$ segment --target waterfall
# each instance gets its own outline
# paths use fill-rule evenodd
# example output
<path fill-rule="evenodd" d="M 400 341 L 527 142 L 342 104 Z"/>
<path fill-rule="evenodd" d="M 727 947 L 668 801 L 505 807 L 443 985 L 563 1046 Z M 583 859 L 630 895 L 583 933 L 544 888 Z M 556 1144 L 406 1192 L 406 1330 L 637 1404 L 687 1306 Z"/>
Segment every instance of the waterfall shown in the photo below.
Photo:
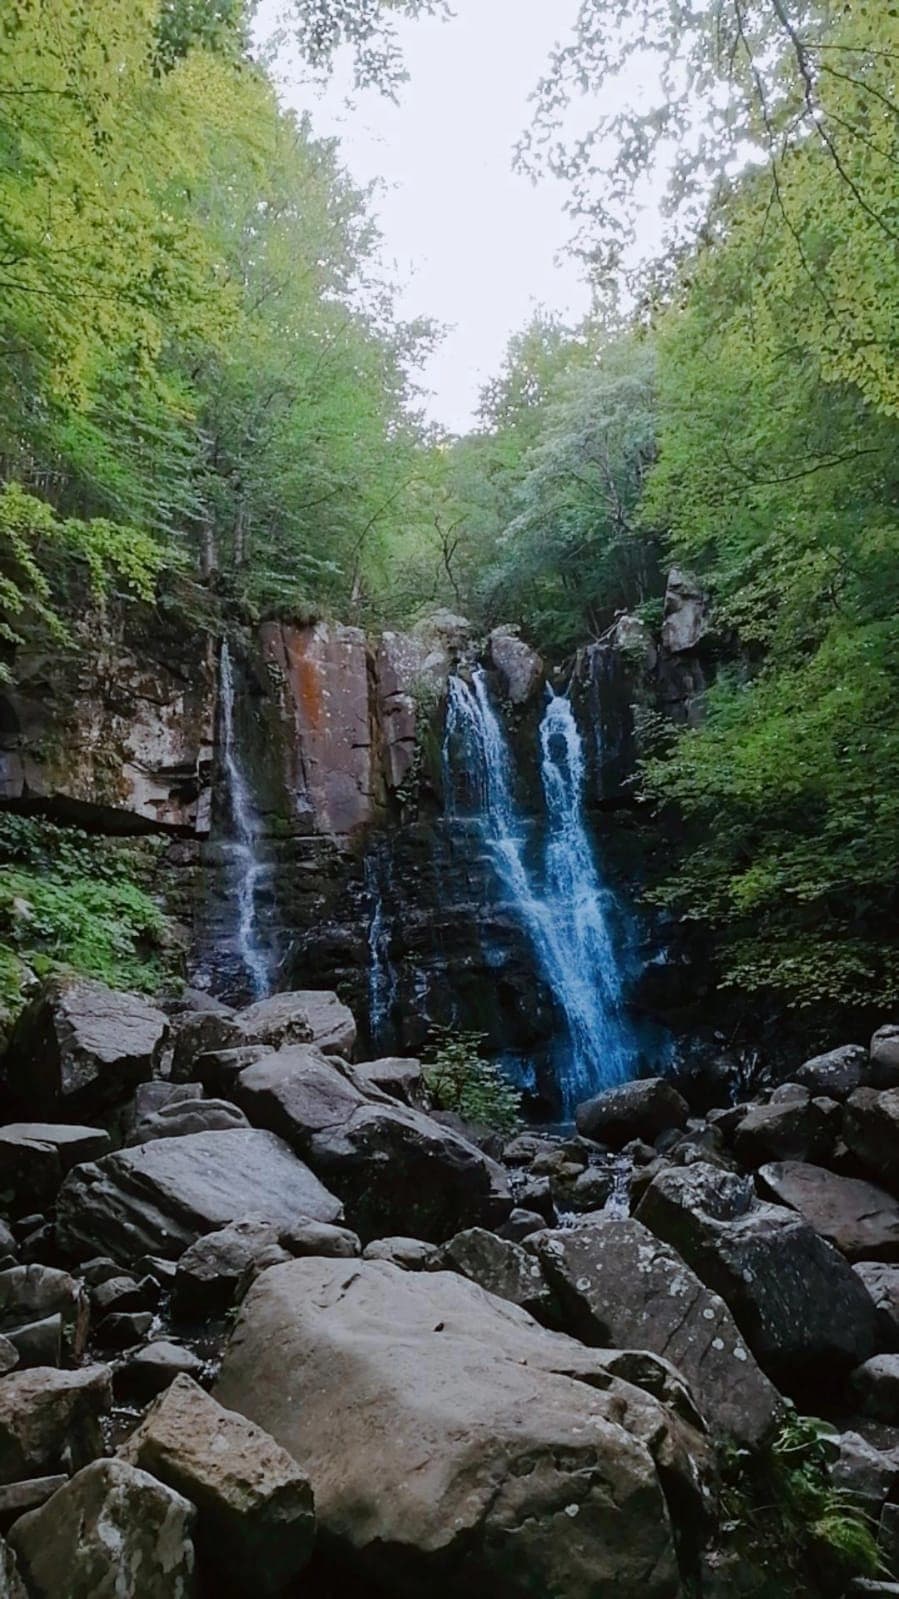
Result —
<path fill-rule="evenodd" d="M 236 940 L 238 953 L 255 1000 L 264 996 L 270 991 L 269 961 L 258 937 L 257 897 L 265 869 L 258 856 L 259 825 L 247 782 L 238 757 L 234 725 L 235 688 L 233 667 L 227 641 L 222 642 L 220 661 L 220 712 L 221 762 L 225 780 L 228 810 L 232 835 L 225 846 L 234 876 L 237 914 Z"/>
<path fill-rule="evenodd" d="M 397 975 L 390 958 L 390 930 L 384 907 L 384 880 L 386 876 L 386 863 L 384 857 L 375 849 L 365 858 L 364 877 L 369 910 L 369 1030 L 373 1044 L 382 1048 L 390 1047 L 392 1039 L 391 1012 L 397 996 Z"/>
<path fill-rule="evenodd" d="M 458 676 L 450 679 L 444 751 L 444 769 L 450 816 L 457 817 L 469 808 L 500 882 L 531 942 L 538 965 L 565 1020 L 567 1040 L 558 1062 L 559 1089 L 567 1115 L 581 1099 L 630 1076 L 637 1050 L 622 1009 L 622 970 L 610 925 L 613 902 L 598 873 L 583 813 L 584 758 L 581 740 L 569 701 L 551 692 L 540 730 L 541 771 L 547 824 L 542 863 L 530 859 L 527 824 L 516 805 L 511 755 L 499 720 L 489 700 L 484 672 L 475 670 L 470 685 Z M 460 773 L 453 760 L 455 749 L 460 752 L 465 770 Z"/>

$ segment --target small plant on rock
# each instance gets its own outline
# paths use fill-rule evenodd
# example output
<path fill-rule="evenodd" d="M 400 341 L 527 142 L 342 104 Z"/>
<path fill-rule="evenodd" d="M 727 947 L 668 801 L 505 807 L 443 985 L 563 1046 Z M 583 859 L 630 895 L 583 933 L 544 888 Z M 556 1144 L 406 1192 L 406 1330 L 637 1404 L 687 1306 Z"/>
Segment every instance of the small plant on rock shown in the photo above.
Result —
<path fill-rule="evenodd" d="M 484 1058 L 479 1051 L 486 1035 L 438 1027 L 434 1030 L 423 1072 L 426 1089 L 431 1106 L 436 1109 L 453 1111 L 467 1121 L 484 1126 L 505 1136 L 513 1135 L 520 1122 L 521 1096 L 496 1064 Z"/>

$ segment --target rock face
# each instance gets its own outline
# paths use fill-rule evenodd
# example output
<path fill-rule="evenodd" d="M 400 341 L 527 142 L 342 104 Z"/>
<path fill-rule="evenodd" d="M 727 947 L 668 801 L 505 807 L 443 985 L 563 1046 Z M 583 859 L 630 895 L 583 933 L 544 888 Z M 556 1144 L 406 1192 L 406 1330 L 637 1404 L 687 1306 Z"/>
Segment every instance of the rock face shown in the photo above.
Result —
<path fill-rule="evenodd" d="M 801 1162 L 788 1161 L 762 1166 L 759 1175 L 764 1187 L 773 1199 L 798 1211 L 816 1232 L 833 1244 L 850 1260 L 896 1261 L 899 1257 L 899 1202 L 874 1185 L 839 1175 L 817 1166 Z"/>
<path fill-rule="evenodd" d="M 65 1469 L 78 1469 L 103 1452 L 100 1418 L 112 1403 L 109 1368 L 96 1365 L 65 1372 L 52 1368 L 38 1368 L 10 1374 L 0 1382 L 0 1482 L 8 1483 Z"/>
<path fill-rule="evenodd" d="M 194 1556 L 191 1534 L 196 1514 L 193 1505 L 151 1476 L 118 1460 L 102 1460 L 86 1467 L 41 1507 L 18 1519 L 9 1537 L 34 1599 L 59 1599 L 63 1593 L 77 1599 L 188 1599 L 194 1594 Z"/>
<path fill-rule="evenodd" d="M 490 663 L 501 675 L 507 696 L 514 706 L 526 704 L 543 677 L 544 669 L 541 657 L 522 640 L 516 628 L 500 626 L 494 629 L 489 636 L 488 645 Z"/>
<path fill-rule="evenodd" d="M 669 572 L 665 594 L 662 630 L 662 644 L 666 650 L 678 654 L 695 650 L 707 631 L 708 623 L 708 599 L 699 582 L 692 576 L 676 566 Z"/>
<path fill-rule="evenodd" d="M 699 1163 L 688 1168 L 663 1170 L 652 1180 L 637 1209 L 636 1218 L 675 1249 L 709 1287 L 725 1300 L 750 1348 L 766 1372 L 789 1394 L 802 1393 L 824 1373 L 831 1377 L 871 1356 L 877 1343 L 877 1312 L 868 1294 L 847 1261 L 792 1211 L 755 1201 L 751 1181 Z"/>
<path fill-rule="evenodd" d="M 606 1091 L 596 1098 L 577 1107 L 576 1120 L 578 1131 L 584 1136 L 618 1150 L 635 1138 L 650 1141 L 667 1129 L 685 1127 L 690 1111 L 685 1100 L 665 1078 L 658 1078 L 634 1081 Z"/>
<path fill-rule="evenodd" d="M 302 1214 L 324 1222 L 340 1220 L 342 1205 L 288 1148 L 269 1132 L 251 1129 L 197 1134 L 162 1140 L 113 1153 L 99 1162 L 78 1167 L 67 1176 L 60 1193 L 57 1228 L 62 1246 L 78 1259 L 104 1253 L 125 1265 L 147 1254 L 175 1259 L 197 1238 L 240 1218 L 288 1224 Z"/>
<path fill-rule="evenodd" d="M 387 1584 L 396 1595 L 488 1593 L 500 1598 L 546 1592 L 560 1599 L 590 1599 L 602 1590 L 622 1599 L 672 1599 L 680 1589 L 670 1524 L 655 1462 L 664 1460 L 683 1491 L 695 1498 L 699 1437 L 649 1395 L 611 1376 L 601 1354 L 539 1329 L 530 1317 L 451 1273 L 406 1273 L 385 1262 L 304 1261 L 272 1269 L 259 1278 L 245 1301 L 215 1392 L 220 1402 L 249 1416 L 287 1448 L 310 1478 L 322 1533 L 345 1561 Z"/>
<path fill-rule="evenodd" d="M 312 1490 L 293 1458 L 257 1426 L 221 1406 L 187 1376 L 178 1376 L 153 1405 L 118 1455 L 189 1499 L 199 1512 L 196 1541 L 204 1571 L 215 1575 L 216 1593 L 278 1595 L 299 1575 L 311 1552 L 315 1531 Z"/>
<path fill-rule="evenodd" d="M 255 1125 L 267 1127 L 291 1145 L 346 1205 L 349 1223 L 366 1241 L 393 1232 L 413 1230 L 421 1239 L 438 1242 L 467 1225 L 502 1220 L 511 1207 L 504 1171 L 470 1143 L 420 1112 L 401 1105 L 373 1089 L 364 1092 L 351 1068 L 341 1066 L 310 1046 L 298 1045 L 266 1056 L 241 1073 L 234 1094 Z"/>
<path fill-rule="evenodd" d="M 138 1083 L 148 1080 L 157 1068 L 168 1033 L 166 1016 L 139 996 L 109 989 L 104 984 L 85 978 L 57 978 L 48 983 L 37 1000 L 25 1008 L 15 1023 L 2 1064 L 11 1098 L 26 1107 L 30 1115 L 52 1115 L 61 1109 L 74 1118 L 84 1109 L 121 1101 Z"/>
<path fill-rule="evenodd" d="M 568 1230 L 540 1232 L 529 1239 L 528 1248 L 536 1253 L 560 1309 L 565 1330 L 592 1345 L 650 1350 L 670 1361 L 682 1373 L 713 1432 L 755 1448 L 772 1429 L 780 1408 L 779 1396 L 753 1360 L 726 1304 L 706 1287 L 677 1254 L 636 1221 L 618 1220 L 599 1213 L 582 1218 Z"/>

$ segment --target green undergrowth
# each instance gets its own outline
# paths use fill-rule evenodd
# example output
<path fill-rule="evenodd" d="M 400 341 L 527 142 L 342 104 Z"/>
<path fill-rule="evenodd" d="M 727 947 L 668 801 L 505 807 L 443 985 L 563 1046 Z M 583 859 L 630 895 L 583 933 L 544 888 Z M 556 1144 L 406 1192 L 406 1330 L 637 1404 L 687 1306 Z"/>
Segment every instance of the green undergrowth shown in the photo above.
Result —
<path fill-rule="evenodd" d="M 520 1121 L 521 1096 L 495 1064 L 483 1058 L 479 1052 L 485 1036 L 471 1032 L 458 1032 L 448 1028 L 434 1028 L 423 1069 L 426 1090 L 432 1108 L 454 1112 L 466 1120 L 507 1136 L 515 1133 Z"/>
<path fill-rule="evenodd" d="M 8 813 L 0 815 L 0 1008 L 8 1021 L 21 1006 L 33 977 L 43 977 L 62 969 L 98 978 L 114 987 L 155 991 L 170 977 L 174 958 L 168 920 L 149 890 L 155 841 L 140 839 L 121 844 L 31 817 Z"/>
<path fill-rule="evenodd" d="M 799 1595 L 842 1596 L 853 1578 L 874 1578 L 888 1575 L 876 1542 L 876 1525 L 851 1496 L 833 1487 L 827 1468 L 836 1455 L 835 1430 L 828 1423 L 791 1412 L 768 1450 L 757 1458 L 742 1450 L 733 1450 L 723 1461 L 721 1505 L 722 1545 L 740 1560 L 740 1594 L 749 1599 L 789 1599 Z"/>

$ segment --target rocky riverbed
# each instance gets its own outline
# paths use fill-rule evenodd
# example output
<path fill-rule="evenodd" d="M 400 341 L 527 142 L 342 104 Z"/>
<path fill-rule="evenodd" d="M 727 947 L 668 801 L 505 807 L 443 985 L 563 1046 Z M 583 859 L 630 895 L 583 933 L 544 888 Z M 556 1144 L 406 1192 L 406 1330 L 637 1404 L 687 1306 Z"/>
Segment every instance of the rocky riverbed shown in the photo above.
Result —
<path fill-rule="evenodd" d="M 431 1110 L 417 1060 L 357 1061 L 354 1017 L 332 992 L 283 993 L 238 1012 L 197 994 L 163 1007 L 82 979 L 55 979 L 21 1013 L 2 1061 L 0 1328 L 0 1593 L 37 1599 L 108 1594 L 154 1599 L 220 1595 L 541 1595 L 561 1598 L 893 1593 L 899 1546 L 899 1027 L 805 1062 L 745 1103 L 729 1104 L 724 1081 L 640 1079 L 581 1106 L 570 1134 L 523 1131 L 509 1141 Z"/>

